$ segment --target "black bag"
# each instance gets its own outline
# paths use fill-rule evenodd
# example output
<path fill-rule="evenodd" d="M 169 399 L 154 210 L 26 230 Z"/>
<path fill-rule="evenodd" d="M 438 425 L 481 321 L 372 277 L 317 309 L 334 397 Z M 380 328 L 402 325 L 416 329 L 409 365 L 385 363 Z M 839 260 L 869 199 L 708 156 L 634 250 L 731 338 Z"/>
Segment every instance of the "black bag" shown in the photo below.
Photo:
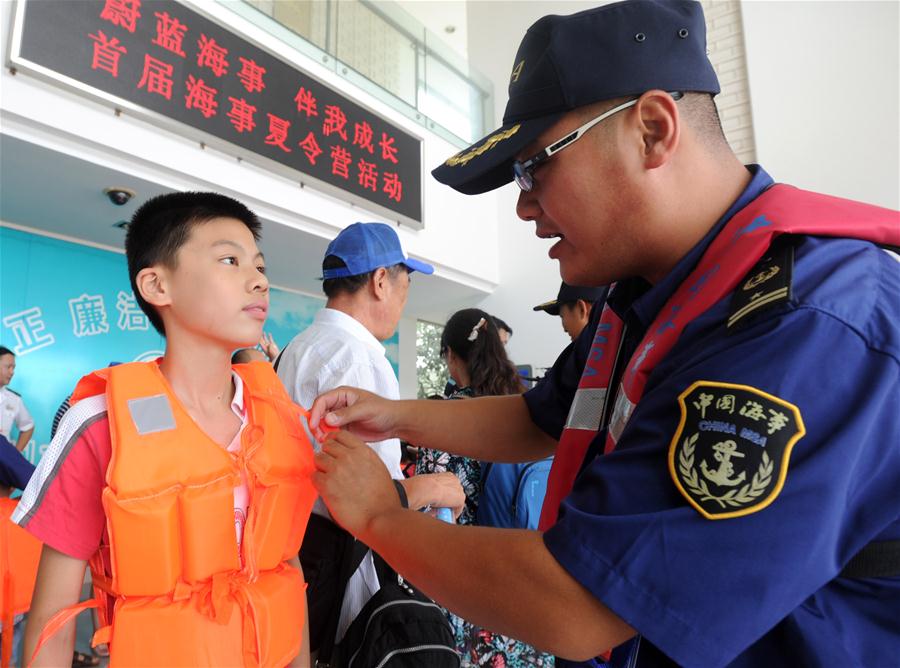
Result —
<path fill-rule="evenodd" d="M 340 643 L 334 650 L 330 664 L 334 668 L 416 668 L 426 666 L 430 668 L 460 668 L 460 657 L 456 652 L 452 630 L 443 610 L 393 571 L 378 555 L 374 555 L 381 588 L 366 604 L 351 624 Z"/>
<path fill-rule="evenodd" d="M 339 645 L 334 644 L 344 592 L 351 577 L 368 551 L 368 547 L 329 520 L 312 514 L 300 555 L 308 587 L 311 650 L 318 651 L 315 664 L 319 668 L 459 668 L 461 661 L 456 651 L 452 629 L 443 610 L 401 577 L 376 553 L 372 552 L 380 589 L 363 607 L 350 625 Z M 401 494 L 401 501 L 406 508 L 405 495 Z"/>

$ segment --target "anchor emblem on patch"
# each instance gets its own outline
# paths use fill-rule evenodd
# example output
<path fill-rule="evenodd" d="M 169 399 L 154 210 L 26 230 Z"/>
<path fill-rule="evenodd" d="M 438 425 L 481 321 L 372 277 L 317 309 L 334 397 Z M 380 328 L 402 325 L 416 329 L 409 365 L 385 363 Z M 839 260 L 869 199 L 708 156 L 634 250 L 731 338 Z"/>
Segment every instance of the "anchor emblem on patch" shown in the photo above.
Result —
<path fill-rule="evenodd" d="M 786 480 L 791 448 L 806 433 L 799 409 L 790 403 L 751 386 L 698 380 L 678 397 L 682 417 L 669 449 L 669 470 L 677 488 L 692 506 L 708 519 L 723 519 L 742 516 L 762 510 L 776 499 Z"/>

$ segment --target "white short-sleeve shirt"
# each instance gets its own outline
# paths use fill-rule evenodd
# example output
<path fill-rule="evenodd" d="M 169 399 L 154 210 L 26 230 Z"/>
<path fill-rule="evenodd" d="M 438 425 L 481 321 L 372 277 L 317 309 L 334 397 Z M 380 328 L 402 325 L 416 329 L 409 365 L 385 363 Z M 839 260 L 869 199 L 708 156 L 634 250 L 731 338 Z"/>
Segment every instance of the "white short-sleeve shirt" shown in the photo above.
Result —
<path fill-rule="evenodd" d="M 344 312 L 324 307 L 316 315 L 312 324 L 292 340 L 284 350 L 277 372 L 293 400 L 308 410 L 317 396 L 327 391 L 343 385 L 356 387 L 390 399 L 399 399 L 399 382 L 386 356 L 384 346 L 359 322 Z M 403 479 L 400 466 L 401 448 L 399 439 L 394 438 L 368 444 L 382 459 L 393 479 Z"/>
<path fill-rule="evenodd" d="M 27 409 L 21 397 L 15 392 L 5 386 L 0 389 L 0 432 L 7 440 L 11 440 L 10 436 L 12 431 L 13 425 L 17 426 L 20 432 L 26 431 L 30 429 L 34 426 L 34 421 Z"/>

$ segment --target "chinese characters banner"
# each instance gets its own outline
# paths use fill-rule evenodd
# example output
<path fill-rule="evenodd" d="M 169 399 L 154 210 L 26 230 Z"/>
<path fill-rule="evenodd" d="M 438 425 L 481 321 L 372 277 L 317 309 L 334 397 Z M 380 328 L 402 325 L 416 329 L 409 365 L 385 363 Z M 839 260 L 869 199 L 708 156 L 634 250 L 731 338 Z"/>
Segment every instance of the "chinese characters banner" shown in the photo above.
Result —
<path fill-rule="evenodd" d="M 262 50 L 192 10 L 170 0 L 31 0 L 25 4 L 19 53 L 12 56 L 17 66 L 37 65 L 69 78 L 79 84 L 180 122 L 299 171 L 353 196 L 420 223 L 422 219 L 421 168 L 421 141 L 292 66 Z"/>

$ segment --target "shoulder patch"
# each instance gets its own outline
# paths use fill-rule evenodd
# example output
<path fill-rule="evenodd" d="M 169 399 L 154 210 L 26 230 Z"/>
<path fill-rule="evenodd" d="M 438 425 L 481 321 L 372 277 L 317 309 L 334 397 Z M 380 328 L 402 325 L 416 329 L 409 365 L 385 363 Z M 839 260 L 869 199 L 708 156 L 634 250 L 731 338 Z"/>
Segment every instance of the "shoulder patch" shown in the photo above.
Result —
<path fill-rule="evenodd" d="M 732 294 L 726 329 L 730 332 L 736 331 L 749 315 L 789 301 L 791 297 L 792 275 L 794 256 L 794 240 L 788 235 L 781 235 L 741 282 L 737 286 Z"/>
<path fill-rule="evenodd" d="M 786 479 L 790 454 L 795 443 L 805 435 L 805 429 L 799 409 L 792 404 L 751 386 L 699 380 L 678 396 L 681 417 L 678 428 L 671 442 L 668 457 L 669 470 L 675 485 L 688 502 L 706 518 L 713 520 L 744 516 L 762 510 L 776 499 Z"/>
<path fill-rule="evenodd" d="M 7 386 L 5 389 L 12 394 L 16 396 L 21 398 L 21 394 L 13 390 Z"/>

